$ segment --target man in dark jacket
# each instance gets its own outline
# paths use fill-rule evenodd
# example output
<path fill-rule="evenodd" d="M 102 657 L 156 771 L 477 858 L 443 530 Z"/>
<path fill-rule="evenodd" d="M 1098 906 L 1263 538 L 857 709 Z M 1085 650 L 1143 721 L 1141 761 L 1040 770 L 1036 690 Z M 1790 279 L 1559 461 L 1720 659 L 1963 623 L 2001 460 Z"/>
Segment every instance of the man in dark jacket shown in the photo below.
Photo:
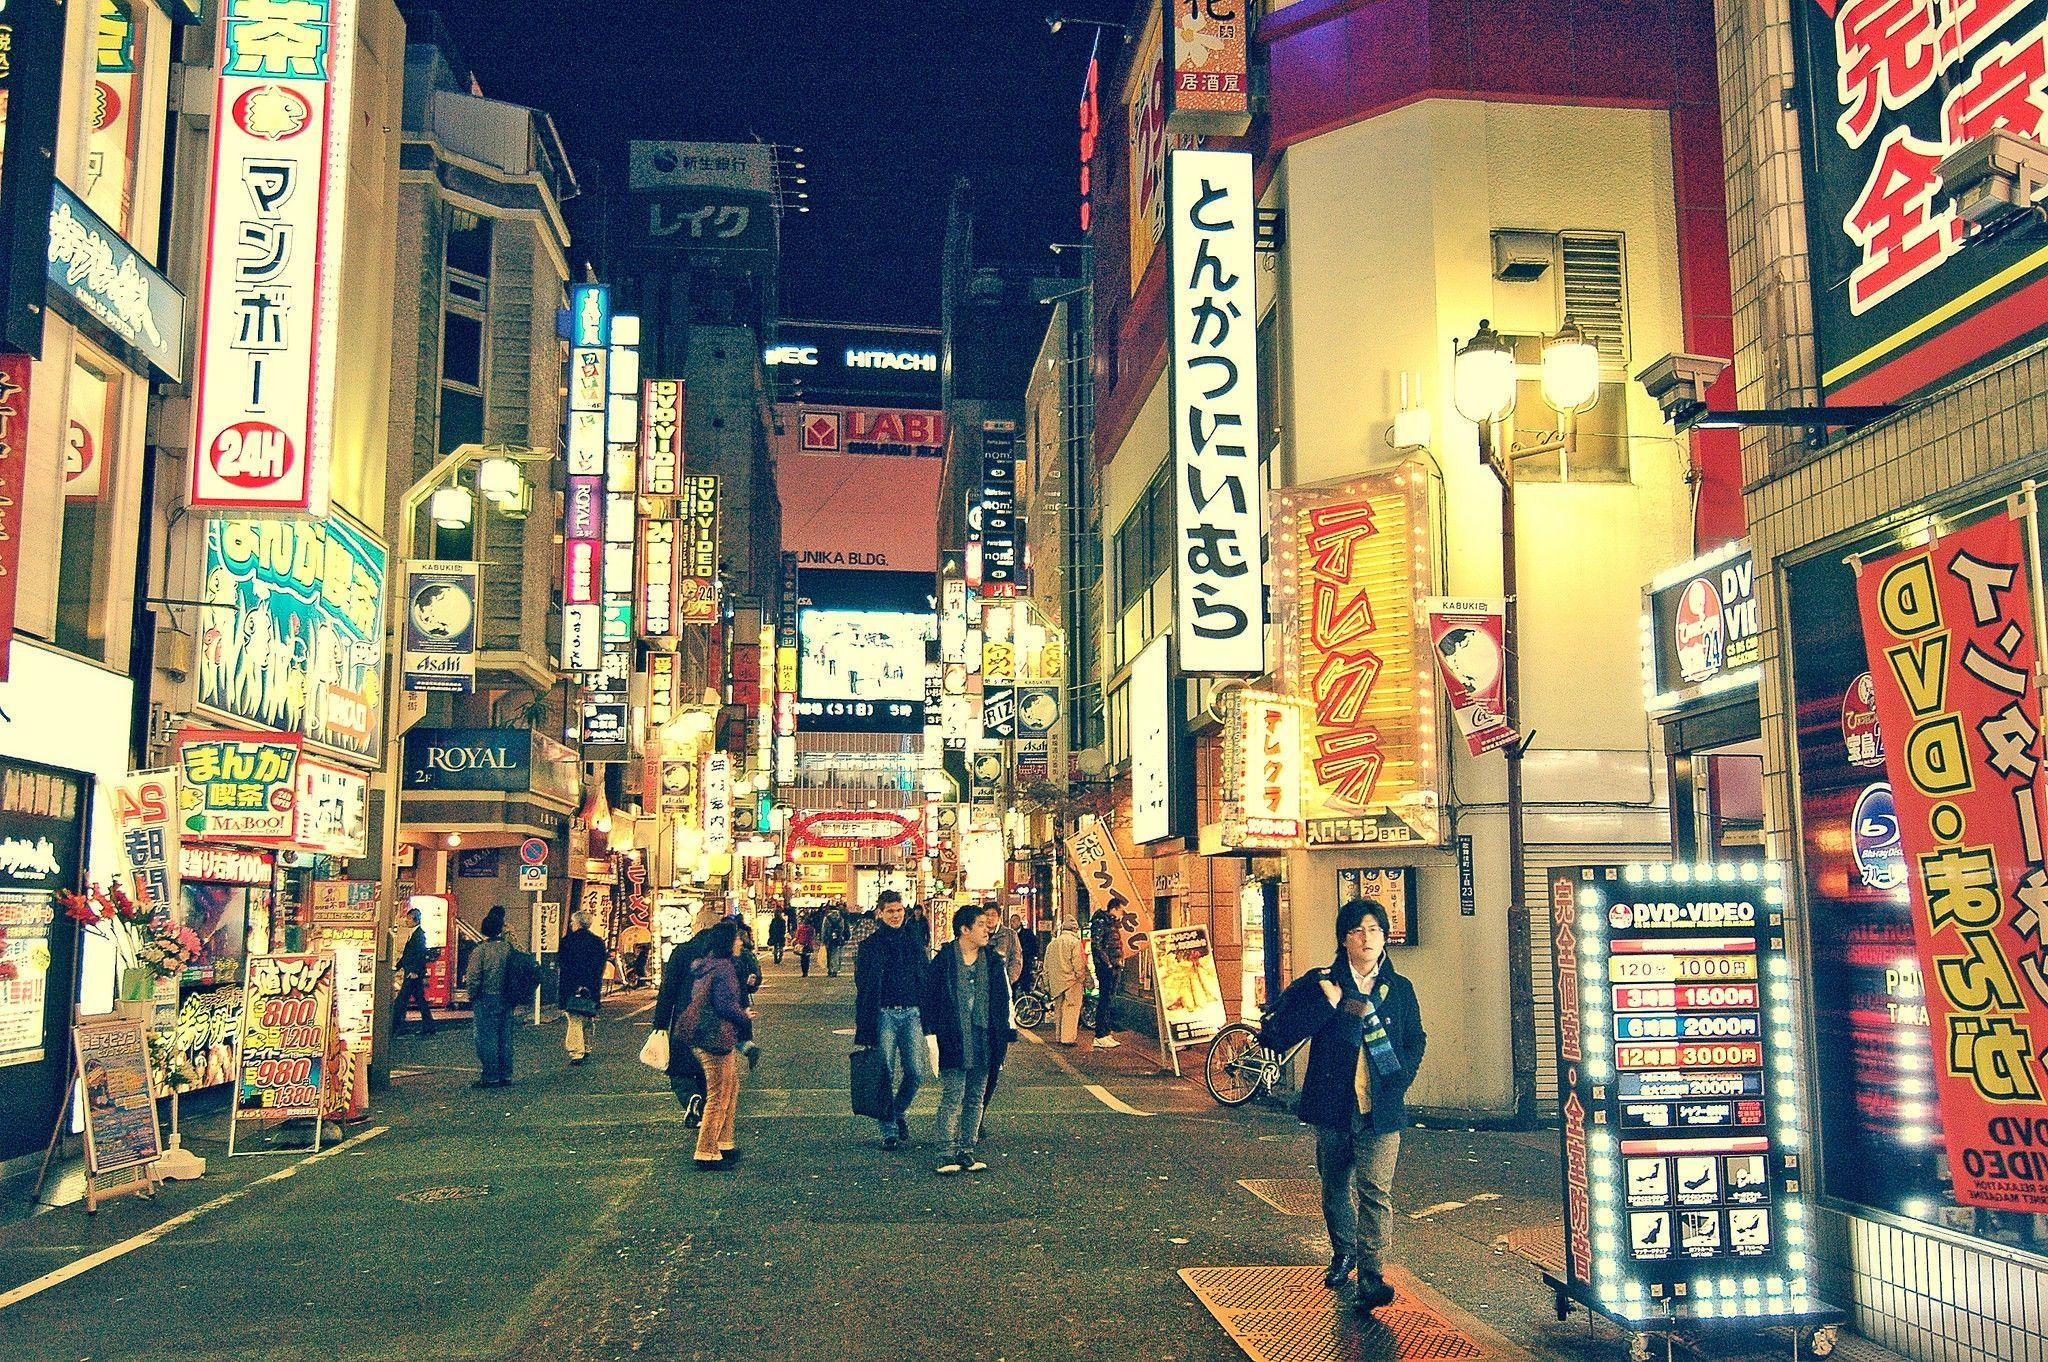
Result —
<path fill-rule="evenodd" d="M 407 909 L 411 929 L 399 961 L 400 983 L 394 1006 L 392 1035 L 403 1035 L 403 1023 L 409 1010 L 416 1005 L 421 1021 L 419 1030 L 430 1036 L 435 1033 L 436 1023 L 424 992 L 424 977 L 429 961 L 429 949 L 418 909 Z"/>
<path fill-rule="evenodd" d="M 581 1065 L 587 1059 L 589 1036 L 599 1009 L 606 956 L 603 941 L 591 930 L 589 913 L 579 910 L 571 915 L 572 929 L 561 938 L 557 958 L 559 984 L 558 995 L 566 1025 L 565 1047 L 572 1065 Z"/>
<path fill-rule="evenodd" d="M 909 1138 L 906 1113 L 922 1082 L 926 1048 L 920 1013 L 926 955 L 906 924 L 906 907 L 896 890 L 882 892 L 876 908 L 877 929 L 863 943 L 855 958 L 855 1044 L 864 1047 L 880 1047 L 889 1070 L 895 1096 L 890 1116 L 879 1120 L 883 1148 L 894 1149 Z"/>
<path fill-rule="evenodd" d="M 1099 1049 L 1114 1048 L 1121 1044 L 1111 1033 L 1114 1029 L 1114 1004 L 1126 948 L 1126 941 L 1121 913 L 1128 900 L 1114 895 L 1104 907 L 1096 911 L 1090 921 L 1090 940 L 1092 960 L 1098 986 L 1093 1047 Z"/>
<path fill-rule="evenodd" d="M 980 1126 L 981 1108 L 990 1075 L 999 1068 L 1014 1033 L 1010 1028 L 1011 1002 L 1008 978 L 1002 961 L 988 945 L 993 922 L 980 905 L 957 908 L 953 916 L 954 941 L 941 949 L 926 967 L 921 1007 L 923 1027 L 937 1038 L 942 1089 L 937 1133 L 942 1158 L 935 1171 L 943 1176 L 984 1170 L 988 1165 L 973 1155 L 973 1143 Z"/>
<path fill-rule="evenodd" d="M 850 928 L 840 905 L 834 904 L 822 920 L 819 938 L 826 951 L 827 977 L 836 977 L 840 972 L 845 947 L 850 938 Z"/>
<path fill-rule="evenodd" d="M 1275 1008 L 1262 1040 L 1283 1049 L 1312 1036 L 1300 1100 L 1299 1119 L 1315 1127 L 1323 1209 L 1333 1254 L 1325 1285 L 1338 1290 L 1355 1268 L 1359 1278 L 1354 1307 L 1366 1313 L 1392 1302 L 1395 1293 L 1381 1275 L 1392 1213 L 1391 1192 L 1406 1114 L 1405 1095 L 1423 1058 L 1426 1040 L 1414 989 L 1385 956 L 1388 916 L 1382 906 L 1356 898 L 1340 907 L 1336 927 L 1339 951 L 1331 967 L 1309 973 L 1291 985 Z"/>

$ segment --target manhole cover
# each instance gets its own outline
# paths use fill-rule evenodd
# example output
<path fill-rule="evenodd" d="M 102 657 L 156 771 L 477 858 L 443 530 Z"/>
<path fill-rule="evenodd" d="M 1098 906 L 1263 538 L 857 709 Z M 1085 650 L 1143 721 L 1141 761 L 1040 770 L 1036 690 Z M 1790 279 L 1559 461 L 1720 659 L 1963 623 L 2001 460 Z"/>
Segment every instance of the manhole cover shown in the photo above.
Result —
<path fill-rule="evenodd" d="M 1495 1247 L 1520 1257 L 1562 1278 L 1566 1266 L 1562 1223 L 1553 1223 L 1516 1229 L 1504 1233 L 1495 1240 Z"/>
<path fill-rule="evenodd" d="M 1317 1179 L 1240 1179 L 1238 1184 L 1283 1214 L 1305 1216 L 1321 1214 L 1321 1185 Z"/>
<path fill-rule="evenodd" d="M 1395 1302 L 1367 1318 L 1351 1311 L 1348 1296 L 1324 1289 L 1320 1266 L 1210 1267 L 1183 1269 L 1179 1274 L 1228 1334 L 1254 1362 L 1486 1362 L 1500 1362 L 1526 1356 L 1477 1325 L 1451 1319 L 1405 1272 L 1391 1268 L 1387 1277 L 1398 1293 Z"/>
<path fill-rule="evenodd" d="M 487 1185 L 453 1185 L 418 1189 L 398 1194 L 396 1200 L 411 1204 L 428 1204 L 477 1198 L 489 1195 L 491 1188 Z"/>

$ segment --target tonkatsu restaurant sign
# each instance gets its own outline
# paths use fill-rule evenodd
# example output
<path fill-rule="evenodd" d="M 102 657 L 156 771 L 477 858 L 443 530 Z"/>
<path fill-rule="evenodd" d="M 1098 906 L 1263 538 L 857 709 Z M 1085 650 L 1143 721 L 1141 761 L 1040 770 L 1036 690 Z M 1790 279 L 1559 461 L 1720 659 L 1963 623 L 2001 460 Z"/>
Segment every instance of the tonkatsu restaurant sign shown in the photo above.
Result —
<path fill-rule="evenodd" d="M 343 209 L 349 135 L 349 100 L 356 0 L 223 0 L 220 16 L 212 152 L 193 403 L 195 428 L 190 460 L 189 502 L 195 509 L 229 509 L 321 517 L 327 513 L 333 436 Z"/>

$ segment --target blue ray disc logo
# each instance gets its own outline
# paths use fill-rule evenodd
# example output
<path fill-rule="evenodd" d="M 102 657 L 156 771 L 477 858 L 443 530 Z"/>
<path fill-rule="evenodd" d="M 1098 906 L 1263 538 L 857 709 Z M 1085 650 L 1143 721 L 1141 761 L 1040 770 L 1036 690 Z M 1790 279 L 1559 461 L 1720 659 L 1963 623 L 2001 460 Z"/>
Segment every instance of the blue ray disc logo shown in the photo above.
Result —
<path fill-rule="evenodd" d="M 1888 892 L 1906 882 L 1906 860 L 1901 843 L 1892 790 L 1888 783 L 1879 782 L 1864 788 L 1856 800 L 1851 817 L 1851 843 L 1855 861 L 1864 884 L 1871 889 Z"/>

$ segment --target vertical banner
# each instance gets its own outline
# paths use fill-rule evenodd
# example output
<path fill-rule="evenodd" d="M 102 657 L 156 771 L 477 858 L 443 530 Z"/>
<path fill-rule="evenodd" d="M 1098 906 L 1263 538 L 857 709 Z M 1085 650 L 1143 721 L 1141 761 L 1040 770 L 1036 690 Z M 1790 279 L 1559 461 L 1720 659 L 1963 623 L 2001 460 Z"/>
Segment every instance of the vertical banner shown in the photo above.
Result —
<path fill-rule="evenodd" d="M 121 861 L 128 878 L 128 892 L 136 904 L 166 915 L 179 912 L 179 875 L 178 782 L 175 768 L 136 772 L 108 783 L 115 829 L 121 844 Z"/>
<path fill-rule="evenodd" d="M 1250 0 L 1186 0 L 1171 6 L 1171 19 L 1164 27 L 1168 64 L 1166 128 L 1173 133 L 1241 136 L 1250 126 L 1250 86 L 1248 40 Z"/>
<path fill-rule="evenodd" d="M 1244 690 L 1233 693 L 1223 735 L 1223 772 L 1220 786 L 1223 846 L 1232 849 L 1285 849 L 1305 846 L 1305 825 L 1302 813 L 1302 707 L 1293 699 L 1272 693 Z"/>
<path fill-rule="evenodd" d="M 718 477 L 699 474 L 684 477 L 678 552 L 678 578 L 676 590 L 676 621 L 687 624 L 710 624 L 717 619 L 719 539 Z"/>
<path fill-rule="evenodd" d="M 27 452 L 29 390 L 33 365 L 27 355 L 0 354 L 0 682 L 8 679 L 16 610 L 17 581 L 20 555 L 20 510 L 23 498 Z"/>
<path fill-rule="evenodd" d="M 1472 756 L 1479 756 L 1515 742 L 1517 735 L 1506 719 L 1504 655 L 1505 610 L 1503 601 L 1432 598 L 1423 600 L 1434 657 L 1455 720 Z"/>
<path fill-rule="evenodd" d="M 1178 662 L 1186 674 L 1257 676 L 1265 671 L 1262 538 L 1265 525 L 1259 459 L 1254 241 L 1256 221 L 1252 157 L 1247 153 L 1175 150 L 1168 154 L 1168 266 L 1170 282 L 1169 406 L 1178 512 L 1173 578 Z"/>
<path fill-rule="evenodd" d="M 1091 819 L 1066 838 L 1069 859 L 1075 873 L 1088 890 L 1090 910 L 1106 906 L 1112 898 L 1120 898 L 1134 910 L 1152 899 L 1151 893 L 1140 894 L 1109 829 L 1099 822 Z"/>
<path fill-rule="evenodd" d="M 730 756 L 724 753 L 713 753 L 705 759 L 703 779 L 704 849 L 707 855 L 715 856 L 729 854 L 732 848 L 732 805 L 733 795 L 732 764 Z"/>
<path fill-rule="evenodd" d="M 572 673 L 594 673 L 602 667 L 605 484 L 608 452 L 606 430 L 609 402 L 609 353 L 612 317 L 608 290 L 598 285 L 577 285 L 570 291 L 570 348 L 568 361 L 563 541 L 564 549 L 562 641 L 562 670 Z"/>
<path fill-rule="evenodd" d="M 403 688 L 408 691 L 473 694 L 476 684 L 478 564 L 471 562 L 414 562 L 407 565 L 407 600 L 403 647 Z"/>
<path fill-rule="evenodd" d="M 2048 858 L 2043 848 L 2038 622 L 2022 525 L 2013 515 L 1998 514 L 1927 544 L 1860 564 L 1856 589 L 1912 904 L 1913 927 L 1934 1051 L 1935 1078 L 1957 1202 L 2017 1212 L 2048 1212 L 2048 1184 L 2034 1128 L 2048 1118 L 2041 1055 L 2048 1042 L 2048 977 L 2043 968 L 2041 910 L 2048 905 Z"/>
<path fill-rule="evenodd" d="M 263 1123 L 324 1118 L 328 1046 L 334 1018 L 334 963 L 326 955 L 258 955 L 248 961 L 237 1053 L 237 1088 L 231 1116 L 230 1154 L 234 1154 L 234 1126 L 242 1122 Z M 321 1139 L 317 1125 L 314 1142 L 316 1149 Z"/>
<path fill-rule="evenodd" d="M 204 258 L 207 264 L 200 300 L 189 501 L 195 509 L 242 509 L 323 518 L 328 508 L 341 258 L 350 121 L 349 98 L 356 0 L 305 0 L 289 5 L 228 0 L 221 10 Z"/>
<path fill-rule="evenodd" d="M 1128 686 L 1132 840 L 1142 846 L 1177 834 L 1179 830 L 1172 784 L 1178 723 L 1170 670 L 1170 637 L 1163 634 L 1146 646 L 1133 662 Z"/>
<path fill-rule="evenodd" d="M 677 495 L 684 462 L 683 444 L 684 384 L 681 379 L 650 379 L 645 382 L 641 407 L 642 430 L 639 492 L 644 497 L 672 498 Z"/>
<path fill-rule="evenodd" d="M 374 991 L 377 966 L 376 915 L 378 884 L 374 881 L 332 880 L 314 882 L 308 889 L 313 949 L 335 961 L 334 1006 L 334 1033 L 330 1036 L 324 1085 L 326 1113 L 332 1119 L 355 1119 L 368 1109 L 368 1077 L 376 1015 Z"/>
<path fill-rule="evenodd" d="M 986 421 L 982 423 L 982 473 L 980 507 L 982 558 L 982 595 L 986 598 L 1014 596 L 1020 586 L 1020 560 L 1016 488 L 1016 423 L 1009 421 Z"/>

